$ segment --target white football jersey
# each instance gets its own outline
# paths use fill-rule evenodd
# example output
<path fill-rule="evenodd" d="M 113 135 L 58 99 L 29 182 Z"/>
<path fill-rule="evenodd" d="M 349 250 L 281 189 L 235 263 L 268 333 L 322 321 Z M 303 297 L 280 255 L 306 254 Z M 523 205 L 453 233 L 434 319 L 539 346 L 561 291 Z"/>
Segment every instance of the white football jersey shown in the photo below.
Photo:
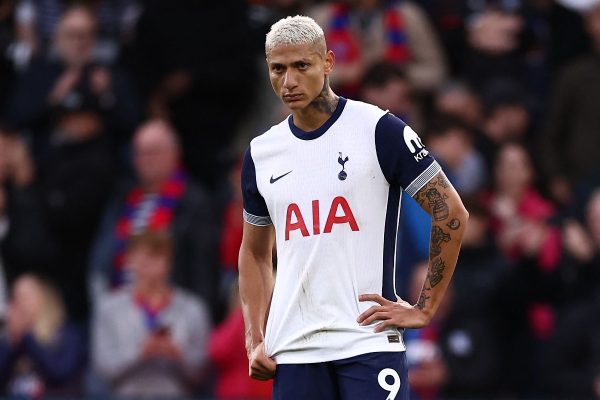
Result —
<path fill-rule="evenodd" d="M 395 285 L 396 238 L 398 227 L 401 190 L 412 196 L 440 171 L 440 167 L 424 147 L 418 135 L 398 118 L 372 105 L 341 98 L 335 111 L 323 126 L 313 132 L 305 132 L 296 127 L 291 116 L 252 141 L 243 162 L 242 179 L 245 221 L 256 226 L 274 224 L 277 247 L 277 275 L 265 333 L 265 351 L 279 363 L 313 363 L 347 358 L 366 353 L 405 350 L 401 334 L 396 328 L 377 334 L 372 331 L 375 325 L 360 327 L 356 320 L 359 315 L 375 303 L 357 301 L 360 294 L 377 293 L 393 301 L 397 299 Z"/>

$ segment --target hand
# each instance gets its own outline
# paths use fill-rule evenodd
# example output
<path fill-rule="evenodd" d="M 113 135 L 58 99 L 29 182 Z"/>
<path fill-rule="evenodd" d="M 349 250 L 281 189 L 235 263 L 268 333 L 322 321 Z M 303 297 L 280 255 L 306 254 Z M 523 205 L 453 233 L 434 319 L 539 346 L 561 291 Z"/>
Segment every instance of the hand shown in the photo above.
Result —
<path fill-rule="evenodd" d="M 93 93 L 98 96 L 110 91 L 111 83 L 111 76 L 109 72 L 106 68 L 98 67 L 91 72 L 90 78 L 90 86 Z"/>
<path fill-rule="evenodd" d="M 161 352 L 162 356 L 168 359 L 173 361 L 177 361 L 181 360 L 182 356 L 181 350 L 177 344 L 173 342 L 170 336 L 166 335 L 160 335 L 161 343 Z"/>
<path fill-rule="evenodd" d="M 22 311 L 22 309 L 13 303 L 10 303 L 6 313 L 6 329 L 8 338 L 11 343 L 15 344 L 20 342 L 25 334 L 32 328 L 32 322 L 27 313 Z"/>
<path fill-rule="evenodd" d="M 144 341 L 142 345 L 142 355 L 141 353 L 143 359 L 147 359 L 160 358 L 162 351 L 162 345 L 160 342 L 160 337 L 154 334 L 149 334 Z"/>
<path fill-rule="evenodd" d="M 57 105 L 61 103 L 67 95 L 76 86 L 79 81 L 81 77 L 81 70 L 74 68 L 65 71 L 55 84 L 49 96 L 48 101 L 51 105 Z"/>
<path fill-rule="evenodd" d="M 273 378 L 275 374 L 276 370 L 276 365 L 275 361 L 267 356 L 264 349 L 264 343 L 262 342 L 257 346 L 250 352 L 249 361 L 249 377 L 259 380 L 268 380 Z"/>
<path fill-rule="evenodd" d="M 430 318 L 426 313 L 405 301 L 400 299 L 396 302 L 390 301 L 377 294 L 363 294 L 359 296 L 359 301 L 373 301 L 380 305 L 370 307 L 357 318 L 357 322 L 362 326 L 369 325 L 376 321 L 383 321 L 375 326 L 374 332 L 381 332 L 390 327 L 405 328 L 421 328 L 429 323 Z"/>

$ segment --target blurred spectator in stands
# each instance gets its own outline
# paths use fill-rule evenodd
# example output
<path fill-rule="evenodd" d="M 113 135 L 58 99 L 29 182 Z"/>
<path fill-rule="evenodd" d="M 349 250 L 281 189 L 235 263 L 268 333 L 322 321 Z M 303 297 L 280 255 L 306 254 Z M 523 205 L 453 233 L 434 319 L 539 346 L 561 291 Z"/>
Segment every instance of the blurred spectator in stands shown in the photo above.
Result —
<path fill-rule="evenodd" d="M 170 232 L 174 241 L 173 265 L 170 270 L 172 283 L 189 290 L 200 297 L 215 310 L 218 306 L 216 300 L 218 291 L 219 273 L 216 258 L 218 231 L 214 224 L 215 218 L 207 193 L 190 179 L 180 164 L 181 149 L 174 128 L 167 122 L 160 120 L 151 120 L 142 125 L 135 134 L 133 140 L 133 158 L 135 181 L 123 183 L 116 192 L 106 211 L 98 233 L 91 260 L 91 278 L 92 290 L 96 297 L 110 288 L 114 288 L 131 282 L 131 272 L 124 257 L 127 240 L 131 235 L 147 230 L 154 232 Z"/>
<path fill-rule="evenodd" d="M 217 381 L 215 386 L 214 395 L 216 399 L 243 399 L 264 400 L 271 399 L 272 381 L 259 381 L 250 378 L 248 374 L 247 355 L 245 345 L 245 329 L 242 312 L 239 300 L 239 289 L 236 281 L 230 286 L 229 299 L 229 305 L 226 319 L 212 332 L 209 344 L 209 352 L 210 358 L 217 368 Z"/>
<path fill-rule="evenodd" d="M 257 81 L 252 54 L 252 46 L 247 14 L 247 2 L 243 0 L 232 0 L 225 2 L 199 2 L 195 0 L 168 2 L 154 0 L 146 2 L 145 10 L 140 18 L 131 55 L 132 65 L 144 96 L 149 99 L 148 110 L 152 118 L 169 119 L 177 129 L 183 149 L 183 161 L 191 175 L 210 187 L 218 187 L 224 184 L 230 164 L 234 158 L 229 148 L 244 113 L 254 100 L 253 95 Z M 215 37 L 215 32 L 219 32 L 217 40 L 208 40 Z M 227 20 L 227 29 L 223 29 L 223 22 Z"/>
<path fill-rule="evenodd" d="M 511 266 L 498 249 L 492 235 L 489 215 L 483 205 L 473 197 L 466 197 L 464 201 L 470 215 L 469 223 L 466 228 L 461 249 L 461 255 L 452 279 L 453 295 L 453 306 L 447 324 L 453 328 L 449 334 L 443 348 L 450 371 L 450 378 L 445 390 L 445 395 L 450 398 L 485 398 L 496 392 L 500 370 L 500 354 L 498 350 L 498 344 L 501 338 L 496 335 L 497 313 L 499 305 L 499 290 L 506 274 L 510 272 Z"/>
<path fill-rule="evenodd" d="M 61 16 L 70 6 L 71 1 L 63 0 L 20 0 L 16 12 L 18 41 L 21 51 L 29 54 L 28 59 L 21 60 L 21 64 L 26 64 L 34 55 L 43 56 L 51 45 L 52 38 L 60 22 Z M 85 2 L 98 18 L 98 37 L 93 50 L 95 59 L 104 63 L 113 63 L 117 58 L 121 41 L 126 41 L 132 34 L 133 29 L 141 10 L 141 2 L 137 0 L 93 0 Z"/>
<path fill-rule="evenodd" d="M 600 397 L 600 336 L 597 331 L 600 327 L 600 296 L 596 295 L 585 300 L 569 304 L 563 312 L 558 322 L 558 329 L 548 350 L 544 381 L 553 397 L 591 399 Z"/>
<path fill-rule="evenodd" d="M 594 292 L 600 293 L 600 189 L 596 188 L 588 200 L 583 213 L 584 219 L 581 223 L 574 219 L 566 221 L 563 231 L 563 240 L 566 257 L 562 279 L 567 291 L 566 295 L 569 301 L 583 301 L 591 297 Z"/>
<path fill-rule="evenodd" d="M 560 231 L 549 223 L 556 212 L 553 204 L 541 196 L 534 186 L 536 176 L 530 155 L 524 146 L 516 142 L 510 142 L 501 147 L 495 160 L 494 177 L 494 190 L 488 194 L 486 200 L 493 218 L 492 226 L 497 236 L 498 244 L 505 255 L 514 261 L 523 257 L 536 259 L 539 266 L 542 270 L 552 270 L 556 267 L 560 254 Z"/>
<path fill-rule="evenodd" d="M 191 294 L 169 283 L 170 267 L 172 263 L 173 245 L 166 233 L 145 232 L 132 236 L 128 242 L 126 258 L 133 274 L 133 286 L 107 294 L 101 299 L 93 325 L 93 364 L 97 372 L 108 381 L 111 387 L 111 395 L 123 397 L 167 397 L 172 398 L 192 395 L 191 389 L 198 379 L 206 357 L 206 348 L 210 326 L 210 319 L 208 308 Z"/>
<path fill-rule="evenodd" d="M 489 162 L 488 166 L 491 172 L 493 168 L 491 161 L 495 159 L 497 150 L 506 142 L 515 141 L 523 142 L 528 145 L 531 143 L 532 119 L 528 105 L 528 95 L 520 84 L 510 79 L 500 79 L 489 82 L 483 90 L 481 95 L 484 106 L 484 118 L 481 128 L 482 135 L 478 135 L 477 146 L 484 157 Z"/>
<path fill-rule="evenodd" d="M 519 395 L 543 395 L 545 388 L 540 385 L 540 377 L 543 360 L 541 356 L 547 347 L 556 325 L 555 307 L 560 297 L 560 290 L 558 269 L 561 253 L 561 243 L 560 230 L 552 223 L 556 213 L 554 205 L 540 195 L 534 184 L 535 172 L 531 157 L 523 145 L 513 142 L 505 144 L 500 148 L 494 164 L 494 189 L 484 197 L 492 216 L 492 226 L 499 247 L 509 260 L 517 264 L 503 284 L 499 297 L 504 299 L 500 317 L 504 322 L 499 325 L 499 335 L 504 338 L 501 343 L 504 347 L 505 369 L 509 369 L 503 382 Z"/>
<path fill-rule="evenodd" d="M 447 115 L 451 115 L 459 118 L 473 130 L 478 131 L 481 127 L 483 120 L 483 107 L 477 93 L 469 86 L 466 83 L 458 81 L 451 81 L 442 86 L 435 95 L 434 102 L 434 108 L 436 113 Z"/>
<path fill-rule="evenodd" d="M 407 1 L 387 2 L 380 0 L 366 0 L 354 1 L 344 0 L 318 5 L 309 13 L 325 31 L 328 46 L 336 55 L 336 67 L 331 76 L 331 84 L 342 94 L 351 97 L 355 96 L 361 78 L 370 65 L 377 62 L 385 61 L 404 67 L 409 80 L 417 92 L 429 92 L 444 81 L 446 74 L 446 67 L 442 49 L 427 17 L 416 2 Z"/>
<path fill-rule="evenodd" d="M 418 109 L 412 97 L 412 87 L 401 67 L 387 62 L 382 62 L 374 64 L 367 69 L 361 81 L 359 94 L 359 98 L 363 101 L 376 105 L 385 110 L 387 110 L 400 118 L 414 129 L 417 130 L 421 127 Z"/>
<path fill-rule="evenodd" d="M 50 138 L 50 146 L 47 152 L 47 158 L 41 161 L 37 176 L 37 181 L 40 204 L 46 227 L 58 252 L 50 270 L 46 272 L 62 289 L 70 316 L 77 320 L 84 320 L 88 314 L 87 269 L 89 254 L 99 223 L 113 187 L 115 158 L 108 140 L 102 118 L 95 104 L 83 102 L 78 108 L 72 109 L 67 108 L 59 111 Z"/>
<path fill-rule="evenodd" d="M 444 167 L 446 173 L 453 184 L 462 195 L 471 195 L 483 188 L 486 183 L 485 163 L 482 156 L 475 148 L 473 144 L 473 133 L 469 126 L 457 117 L 446 115 L 438 115 L 432 121 L 425 140 L 427 148 Z"/>
<path fill-rule="evenodd" d="M 103 66 L 93 60 L 92 51 L 96 42 L 96 16 L 87 8 L 81 5 L 76 5 L 67 9 L 62 15 L 53 37 L 53 44 L 56 49 L 56 54 L 48 60 L 42 60 L 33 64 L 24 71 L 16 83 L 14 95 L 9 105 L 7 117 L 20 128 L 28 128 L 36 137 L 36 156 L 44 150 L 47 145 L 42 135 L 47 132 L 54 112 L 57 107 L 76 108 L 91 97 L 99 106 L 106 125 L 106 129 L 115 141 L 121 140 L 132 132 L 140 119 L 140 113 L 137 98 L 127 77 L 119 70 Z"/>
<path fill-rule="evenodd" d="M 14 281 L 21 274 L 31 271 L 46 272 L 50 269 L 57 257 L 57 246 L 46 228 L 35 180 L 36 174 L 30 152 L 22 138 L 5 126 L 0 126 L 0 187 L 4 194 L 4 213 L 5 229 L 4 236 L 0 243 L 0 249 L 8 282 Z M 32 251 L 32 244 L 35 244 L 35 251 Z"/>
<path fill-rule="evenodd" d="M 34 275 L 25 274 L 15 282 L 6 317 L 5 334 L 0 340 L 0 379 L 4 394 L 12 397 L 39 398 L 46 396 L 75 396 L 80 394 L 79 386 L 85 354 L 85 348 L 81 332 L 68 322 L 60 294 L 52 284 Z"/>
<path fill-rule="evenodd" d="M 550 178 L 550 189 L 555 199 L 565 205 L 571 200 L 571 189 L 583 179 L 587 179 L 600 169 L 600 134 L 600 114 L 595 106 L 600 92 L 600 3 L 596 1 L 589 1 L 585 13 L 585 25 L 593 43 L 593 51 L 586 56 L 568 65 L 562 72 L 556 83 L 546 118 L 545 134 L 540 138 L 543 151 L 543 159 L 545 170 Z"/>

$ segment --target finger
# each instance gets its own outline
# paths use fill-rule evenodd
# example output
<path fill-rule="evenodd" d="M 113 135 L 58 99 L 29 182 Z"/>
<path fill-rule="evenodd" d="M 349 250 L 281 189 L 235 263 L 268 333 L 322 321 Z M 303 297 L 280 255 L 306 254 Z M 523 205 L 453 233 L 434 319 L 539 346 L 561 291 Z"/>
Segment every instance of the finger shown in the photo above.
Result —
<path fill-rule="evenodd" d="M 392 302 L 382 297 L 381 295 L 377 294 L 361 294 L 363 295 L 359 295 L 359 301 L 363 302 L 364 301 L 373 301 L 378 303 L 383 306 L 388 304 Z"/>
<path fill-rule="evenodd" d="M 381 306 L 371 306 L 371 307 L 361 314 L 359 316 L 357 319 L 357 322 L 361 322 L 368 317 L 374 313 L 382 311 L 386 310 L 385 309 L 385 308 Z"/>
<path fill-rule="evenodd" d="M 373 314 L 360 323 L 361 326 L 364 326 L 369 325 L 376 321 L 382 321 L 387 320 L 391 318 L 390 313 L 385 311 L 381 311 L 383 312 L 377 312 Z"/>
<path fill-rule="evenodd" d="M 391 321 L 393 320 L 389 319 L 382 322 L 375 326 L 374 331 L 376 333 L 382 332 L 388 328 L 389 327 L 398 327 Z"/>

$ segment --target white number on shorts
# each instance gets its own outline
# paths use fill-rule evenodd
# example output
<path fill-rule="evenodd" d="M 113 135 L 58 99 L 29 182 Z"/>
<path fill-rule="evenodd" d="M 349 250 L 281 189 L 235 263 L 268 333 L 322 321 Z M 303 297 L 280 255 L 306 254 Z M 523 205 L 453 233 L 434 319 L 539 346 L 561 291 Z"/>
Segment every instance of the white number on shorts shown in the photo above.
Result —
<path fill-rule="evenodd" d="M 400 388 L 401 384 L 400 377 L 396 371 L 390 368 L 382 369 L 378 375 L 378 382 L 381 387 L 386 391 L 390 392 L 386 399 L 387 400 L 394 400 Z M 389 385 L 386 379 L 390 375 L 393 379 L 393 383 Z"/>

